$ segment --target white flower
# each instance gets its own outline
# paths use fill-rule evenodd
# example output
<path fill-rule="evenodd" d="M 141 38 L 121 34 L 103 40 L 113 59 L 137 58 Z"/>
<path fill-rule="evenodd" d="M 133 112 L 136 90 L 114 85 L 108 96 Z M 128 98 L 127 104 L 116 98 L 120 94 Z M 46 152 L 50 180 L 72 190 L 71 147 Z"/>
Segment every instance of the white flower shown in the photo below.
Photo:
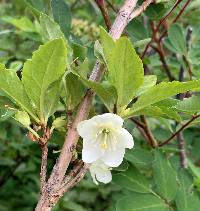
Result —
<path fill-rule="evenodd" d="M 93 162 L 90 167 L 90 172 L 94 183 L 98 185 L 98 182 L 97 181 L 107 184 L 107 183 L 111 182 L 112 178 L 112 175 L 109 167 L 102 162 L 104 161 L 98 160 L 94 162 Z"/>
<path fill-rule="evenodd" d="M 132 148 L 134 145 L 133 139 L 130 133 L 126 129 L 122 128 L 123 124 L 123 119 L 119 116 L 115 114 L 110 113 L 106 113 L 106 114 L 94 116 L 94 117 L 88 120 L 83 121 L 78 124 L 77 129 L 79 134 L 83 139 L 82 160 L 87 163 L 91 163 L 97 160 L 101 160 L 108 166 L 112 167 L 116 167 L 120 165 L 123 159 L 125 152 L 125 148 Z"/>

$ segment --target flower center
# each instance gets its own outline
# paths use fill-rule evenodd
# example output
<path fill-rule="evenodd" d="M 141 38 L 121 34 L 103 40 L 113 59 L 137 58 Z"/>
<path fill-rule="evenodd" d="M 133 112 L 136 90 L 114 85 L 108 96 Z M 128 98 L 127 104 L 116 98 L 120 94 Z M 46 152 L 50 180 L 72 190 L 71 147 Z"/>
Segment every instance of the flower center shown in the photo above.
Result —
<path fill-rule="evenodd" d="M 105 128 L 101 130 L 100 131 L 97 135 L 98 138 L 100 142 L 100 146 L 103 150 L 107 150 L 108 148 L 112 147 L 113 143 L 110 142 L 112 141 L 111 138 L 112 134 L 111 136 L 111 130 L 107 128 Z"/>

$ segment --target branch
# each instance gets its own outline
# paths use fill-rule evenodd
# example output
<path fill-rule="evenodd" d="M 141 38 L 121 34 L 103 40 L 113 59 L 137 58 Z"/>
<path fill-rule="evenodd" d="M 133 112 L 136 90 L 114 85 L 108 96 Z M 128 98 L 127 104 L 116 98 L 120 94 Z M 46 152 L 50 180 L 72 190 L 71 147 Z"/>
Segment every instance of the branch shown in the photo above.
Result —
<path fill-rule="evenodd" d="M 40 179 L 40 189 L 41 195 L 45 190 L 46 181 L 47 171 L 48 154 L 48 141 L 50 138 L 50 130 L 47 126 L 45 129 L 44 127 L 43 137 L 39 139 L 40 149 L 41 147 L 41 162 Z M 35 128 L 37 130 L 38 130 L 36 126 Z"/>
<path fill-rule="evenodd" d="M 42 154 L 41 157 L 41 163 L 40 178 L 40 190 L 41 194 L 43 193 L 45 185 L 46 185 L 46 181 L 47 167 L 48 150 L 48 148 L 47 143 L 43 145 L 40 145 Z"/>
<path fill-rule="evenodd" d="M 165 141 L 159 144 L 159 147 L 161 147 L 167 144 L 172 140 L 183 130 L 191 123 L 195 120 L 200 117 L 200 114 L 196 115 L 195 115 L 187 122 L 178 130 L 174 133 Z"/>
<path fill-rule="evenodd" d="M 132 12 L 136 6 L 138 0 L 126 0 L 124 4 L 120 10 L 110 30 L 110 34 L 114 40 L 115 40 L 119 38 L 123 32 L 125 27 L 127 26 L 131 19 L 130 20 L 130 16 Z"/>
<path fill-rule="evenodd" d="M 93 91 L 89 90 L 88 90 L 80 105 L 73 123 L 71 127 L 68 131 L 67 134 L 66 138 L 59 157 L 54 167 L 50 177 L 47 184 L 47 189 L 52 191 L 57 189 L 61 183 L 63 179 L 72 157 L 72 153 L 75 148 L 76 148 L 76 144 L 79 138 L 79 136 L 76 129 L 79 122 L 80 122 L 86 119 L 88 115 L 92 102 L 93 97 L 94 95 Z M 120 10 L 110 30 L 110 34 L 114 40 L 119 38 L 124 30 L 124 29 L 129 22 L 130 18 L 130 15 L 135 7 L 137 3 L 137 0 L 126 0 L 124 4 Z M 94 68 L 90 77 L 90 80 L 96 81 L 100 80 L 103 74 L 103 66 L 98 62 L 97 62 Z"/>

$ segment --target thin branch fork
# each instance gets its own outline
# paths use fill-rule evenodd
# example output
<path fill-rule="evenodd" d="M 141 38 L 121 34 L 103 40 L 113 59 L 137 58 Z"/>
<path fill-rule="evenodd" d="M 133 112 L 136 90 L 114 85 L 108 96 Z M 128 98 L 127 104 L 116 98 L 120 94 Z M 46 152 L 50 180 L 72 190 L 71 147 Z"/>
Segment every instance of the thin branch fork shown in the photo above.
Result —
<path fill-rule="evenodd" d="M 158 25 L 157 26 L 156 30 L 155 30 L 157 33 L 160 27 L 172 13 L 174 10 L 183 0 L 177 0 L 177 1 L 173 7 L 171 9 L 165 16 L 164 18 L 160 20 Z"/>
<path fill-rule="evenodd" d="M 200 114 L 196 114 L 198 115 L 191 116 L 193 117 L 183 125 L 182 126 L 181 128 L 174 133 L 165 141 L 159 144 L 159 147 L 161 147 L 169 143 L 170 142 L 182 131 L 195 120 L 200 117 Z"/>
<path fill-rule="evenodd" d="M 153 148 L 155 148 L 159 145 L 158 144 L 151 131 L 146 120 L 145 116 L 144 115 L 140 115 L 142 116 L 140 117 L 142 122 L 143 122 L 144 126 L 143 130 L 144 130 L 147 137 L 148 137 L 149 143 Z"/>
<path fill-rule="evenodd" d="M 148 142 L 151 147 L 156 148 L 158 145 L 156 140 L 153 135 L 151 131 L 144 115 L 141 115 L 141 121 L 139 121 L 136 119 L 132 117 L 133 118 L 130 118 L 136 125 L 138 129 L 140 132 Z"/>
<path fill-rule="evenodd" d="M 176 4 L 173 7 L 165 16 L 159 23 L 156 28 L 155 31 L 156 34 L 158 32 L 160 27 L 172 13 L 183 0 L 177 0 Z M 151 45 L 152 41 L 153 43 L 153 37 L 146 46 L 141 56 L 142 60 L 143 59 L 147 51 Z M 178 19 L 182 14 L 185 9 L 189 3 L 190 2 L 186 2 L 186 3 L 183 7 L 181 11 L 176 17 L 173 21 L 173 23 L 177 21 Z M 159 40 L 160 42 L 165 35 L 166 35 L 167 31 L 165 31 L 161 37 L 159 39 L 161 40 Z M 187 0 L 189 1 L 191 0 Z"/>
<path fill-rule="evenodd" d="M 191 1 L 192 0 L 187 0 L 187 1 L 182 8 L 178 14 L 172 22 L 172 23 L 176 23 L 177 21 L 184 12 L 186 8 L 189 4 Z M 160 37 L 160 42 L 163 38 L 164 37 L 165 37 L 167 33 L 167 29 Z"/>

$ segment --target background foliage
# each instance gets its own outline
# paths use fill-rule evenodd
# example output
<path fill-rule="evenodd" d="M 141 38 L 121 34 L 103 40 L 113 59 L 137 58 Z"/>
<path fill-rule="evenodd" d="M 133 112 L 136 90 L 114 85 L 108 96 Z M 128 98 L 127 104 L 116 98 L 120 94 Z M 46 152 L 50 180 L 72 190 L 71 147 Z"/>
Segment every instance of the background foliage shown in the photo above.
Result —
<path fill-rule="evenodd" d="M 97 186 L 93 184 L 89 175 L 76 187 L 63 197 L 53 210 L 74 210 L 78 211 L 89 210 L 108 210 L 126 211 L 138 209 L 152 211 L 172 210 L 183 211 L 195 211 L 199 209 L 200 203 L 200 182 L 199 123 L 197 118 L 183 133 L 188 162 L 188 169 L 181 168 L 180 157 L 180 149 L 177 145 L 176 140 L 158 150 L 151 148 L 141 134 L 136 121 L 126 120 L 125 126 L 134 136 L 136 147 L 127 152 L 125 160 L 121 166 L 113 170 L 113 180 L 111 184 Z M 65 93 L 67 97 L 68 108 L 75 109 L 84 93 L 85 86 L 93 88 L 99 96 L 95 98 L 94 107 L 90 113 L 100 113 L 105 112 L 109 109 L 112 99 L 101 95 L 102 88 L 88 82 L 84 78 L 90 71 L 95 61 L 95 57 L 103 59 L 96 42 L 94 48 L 94 42 L 101 37 L 99 25 L 105 26 L 99 9 L 94 1 L 77 1 L 73 0 L 61 2 L 44 0 L 5 1 L 0 1 L 0 62 L 13 71 L 20 77 L 22 68 L 25 61 L 32 57 L 32 53 L 42 44 L 55 38 L 62 37 L 67 39 L 73 52 L 72 60 L 77 58 L 78 68 L 83 83 L 76 84 L 77 79 L 75 75 L 68 75 L 67 79 L 70 83 L 66 82 L 67 90 L 74 89 L 74 94 Z M 0 211 L 23 210 L 34 210 L 39 194 L 40 149 L 37 144 L 27 137 L 27 131 L 12 118 L 14 111 L 6 109 L 3 105 L 5 104 L 4 98 L 0 96 Z M 174 79 L 182 81 L 198 80 L 200 76 L 199 69 L 200 42 L 199 33 L 199 4 L 198 0 L 190 2 L 176 23 L 170 24 L 179 13 L 187 1 L 183 0 L 164 24 L 161 32 L 169 31 L 163 40 L 162 46 L 164 53 L 160 51 L 160 47 L 155 38 L 151 49 L 143 59 L 145 73 L 157 76 L 157 82 L 168 82 Z M 186 99 L 178 104 L 175 99 L 158 102 L 158 100 L 167 98 L 177 93 L 177 83 L 170 87 L 166 84 L 160 85 L 162 92 L 154 88 L 150 89 L 156 82 L 156 76 L 151 76 L 144 79 L 146 84 L 135 95 L 139 96 L 147 90 L 146 96 L 137 101 L 130 113 L 123 113 L 123 105 L 129 96 L 119 99 L 117 103 L 124 116 L 128 117 L 134 114 L 147 116 L 147 122 L 156 140 L 165 141 L 173 132 L 190 119 L 192 114 L 197 114 L 200 110 L 199 105 L 200 99 L 197 92 L 191 99 L 191 91 L 185 94 Z M 159 22 L 173 6 L 176 1 L 160 1 L 160 3 L 150 6 L 144 14 L 131 22 L 126 31 L 133 45 L 141 57 L 146 45 L 155 34 L 154 24 Z M 54 133 L 49 145 L 49 168 L 50 170 L 59 150 L 62 145 L 65 129 L 60 127 Z M 64 114 L 64 108 L 61 102 L 54 118 Z M 113 21 L 117 14 L 108 6 L 110 16 Z M 110 1 L 118 9 L 123 0 Z M 112 87 L 105 84 L 108 94 L 113 93 Z M 138 84 L 132 84 L 131 80 L 127 82 L 133 86 L 132 90 L 138 88 Z M 119 57 L 117 49 L 112 61 Z M 137 82 L 142 84 L 141 78 L 138 74 Z M 181 93 L 188 90 L 179 87 Z M 118 87 L 117 77 L 113 84 Z M 122 66 L 119 60 L 117 66 Z M 67 99 L 61 99 L 65 103 Z M 133 72 L 138 72 L 136 68 Z"/>

